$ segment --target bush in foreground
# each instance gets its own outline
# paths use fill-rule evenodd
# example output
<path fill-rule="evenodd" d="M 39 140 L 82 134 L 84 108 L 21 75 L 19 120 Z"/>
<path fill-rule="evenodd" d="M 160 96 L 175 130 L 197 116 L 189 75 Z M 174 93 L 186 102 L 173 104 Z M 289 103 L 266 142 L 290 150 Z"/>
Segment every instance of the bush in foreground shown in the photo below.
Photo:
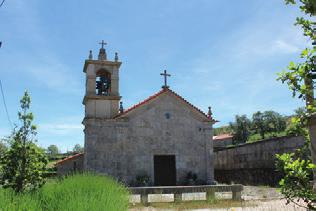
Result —
<path fill-rule="evenodd" d="M 59 181 L 48 183 L 37 191 L 33 192 L 16 194 L 12 190 L 6 189 L 0 189 L 0 210 L 77 210 L 99 210 L 120 211 L 127 210 L 128 206 L 128 193 L 124 186 L 119 184 L 115 181 L 107 177 L 88 173 L 80 174 L 69 176 Z"/>

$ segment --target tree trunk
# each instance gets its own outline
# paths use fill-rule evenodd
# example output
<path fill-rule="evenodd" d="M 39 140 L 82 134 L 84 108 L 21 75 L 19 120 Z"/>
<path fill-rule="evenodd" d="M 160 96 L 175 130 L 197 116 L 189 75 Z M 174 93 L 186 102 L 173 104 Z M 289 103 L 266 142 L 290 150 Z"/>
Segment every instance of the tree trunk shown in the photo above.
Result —
<path fill-rule="evenodd" d="M 308 121 L 308 127 L 310 139 L 310 146 L 312 163 L 316 165 L 316 115 L 314 115 L 310 117 Z M 305 97 L 306 97 L 306 107 L 309 114 L 313 113 L 312 112 L 309 106 L 313 106 L 314 104 L 314 94 L 313 81 L 311 75 L 310 77 L 306 77 L 304 81 L 306 86 L 307 91 L 308 90 Z M 316 190 L 316 171 L 314 168 L 313 173 L 313 185 L 315 192 Z"/>
<path fill-rule="evenodd" d="M 310 143 L 311 157 L 313 164 L 316 164 L 316 115 L 315 115 L 311 117 L 308 122 L 308 126 L 310 139 Z M 314 169 L 313 173 L 314 187 L 315 192 L 316 190 L 316 172 Z"/>

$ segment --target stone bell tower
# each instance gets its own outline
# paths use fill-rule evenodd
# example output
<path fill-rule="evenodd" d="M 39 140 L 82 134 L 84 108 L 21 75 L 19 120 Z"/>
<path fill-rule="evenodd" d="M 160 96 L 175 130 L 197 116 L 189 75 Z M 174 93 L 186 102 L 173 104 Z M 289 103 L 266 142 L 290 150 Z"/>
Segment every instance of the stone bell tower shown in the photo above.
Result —
<path fill-rule="evenodd" d="M 86 90 L 83 102 L 85 106 L 85 118 L 103 118 L 110 119 L 114 117 L 118 114 L 119 110 L 119 102 L 121 98 L 119 94 L 119 69 L 121 64 L 118 60 L 118 55 L 119 54 L 115 53 L 114 61 L 109 61 L 107 58 L 106 49 L 103 47 L 107 44 L 102 40 L 101 45 L 99 52 L 98 59 L 93 59 L 92 52 L 91 50 L 88 58 L 85 62 L 83 71 L 86 75 Z"/>

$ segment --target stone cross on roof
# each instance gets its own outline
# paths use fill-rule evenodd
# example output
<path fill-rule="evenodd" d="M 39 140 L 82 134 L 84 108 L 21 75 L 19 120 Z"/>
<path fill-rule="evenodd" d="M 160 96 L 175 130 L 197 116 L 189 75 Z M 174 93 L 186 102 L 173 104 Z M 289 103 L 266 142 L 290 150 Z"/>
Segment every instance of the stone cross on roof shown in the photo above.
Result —
<path fill-rule="evenodd" d="M 107 56 L 106 51 L 104 47 L 107 43 L 102 40 L 102 42 L 98 43 L 102 46 L 101 47 L 99 51 L 98 60 L 107 60 Z"/>
<path fill-rule="evenodd" d="M 160 73 L 160 75 L 164 76 L 164 86 L 161 87 L 164 88 L 169 88 L 169 86 L 167 84 L 167 77 L 168 77 L 172 76 L 166 72 L 168 71 L 164 70 L 164 73 Z"/>
<path fill-rule="evenodd" d="M 104 46 L 108 43 L 104 42 L 104 41 L 103 39 L 99 44 L 100 44 L 102 49 L 104 48 Z"/>

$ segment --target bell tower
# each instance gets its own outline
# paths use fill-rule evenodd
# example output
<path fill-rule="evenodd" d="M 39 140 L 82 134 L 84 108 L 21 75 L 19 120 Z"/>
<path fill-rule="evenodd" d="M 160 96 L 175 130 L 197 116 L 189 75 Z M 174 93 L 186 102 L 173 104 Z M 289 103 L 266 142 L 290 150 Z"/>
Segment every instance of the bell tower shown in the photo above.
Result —
<path fill-rule="evenodd" d="M 85 106 L 85 118 L 103 118 L 110 119 L 116 116 L 119 112 L 119 102 L 121 98 L 119 94 L 119 69 L 122 63 L 118 61 L 118 55 L 119 54 L 115 53 L 114 62 L 107 59 L 106 49 L 103 47 L 107 44 L 102 40 L 101 45 L 99 52 L 98 59 L 93 59 L 92 51 L 90 50 L 89 56 L 84 65 L 83 71 L 86 75 L 86 90 L 83 102 Z"/>

